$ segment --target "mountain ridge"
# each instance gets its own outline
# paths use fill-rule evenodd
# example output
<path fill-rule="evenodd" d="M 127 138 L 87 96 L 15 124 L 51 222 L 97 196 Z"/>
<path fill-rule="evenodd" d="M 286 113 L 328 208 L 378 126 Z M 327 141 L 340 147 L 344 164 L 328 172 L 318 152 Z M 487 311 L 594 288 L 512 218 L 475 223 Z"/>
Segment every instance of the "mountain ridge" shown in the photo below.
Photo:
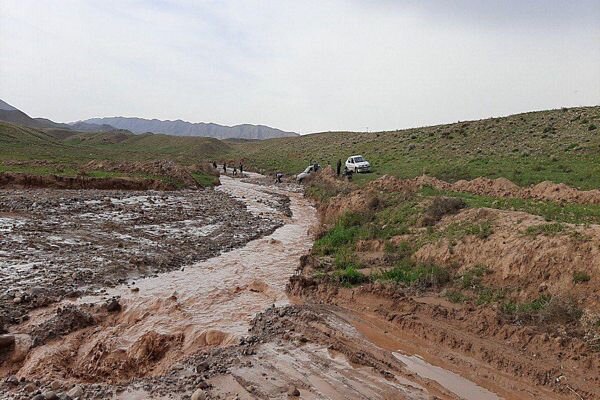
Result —
<path fill-rule="evenodd" d="M 119 117 L 100 117 L 87 119 L 79 122 L 95 124 L 99 125 L 104 124 L 112 126 L 119 129 L 125 129 L 138 134 L 147 132 L 168 134 L 178 136 L 198 136 L 211 137 L 219 139 L 266 139 L 298 136 L 297 133 L 284 131 L 279 129 L 260 124 L 256 125 L 252 124 L 240 124 L 232 126 L 227 126 L 214 123 L 199 122 L 195 123 L 179 119 L 175 120 L 170 120 L 148 119 L 136 117 Z"/>

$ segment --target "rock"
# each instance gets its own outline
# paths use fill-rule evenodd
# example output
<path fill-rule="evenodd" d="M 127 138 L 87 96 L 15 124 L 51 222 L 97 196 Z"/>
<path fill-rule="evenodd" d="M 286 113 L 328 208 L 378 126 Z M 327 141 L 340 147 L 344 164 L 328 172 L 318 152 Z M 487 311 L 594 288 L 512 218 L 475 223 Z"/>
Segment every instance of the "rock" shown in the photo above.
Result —
<path fill-rule="evenodd" d="M 22 298 L 20 297 L 16 297 L 13 299 L 13 303 L 16 304 L 20 304 L 22 302 Z"/>
<path fill-rule="evenodd" d="M 54 391 L 60 390 L 62 388 L 62 384 L 61 383 L 57 381 L 53 381 L 50 385 L 50 388 Z"/>
<path fill-rule="evenodd" d="M 67 392 L 67 395 L 72 398 L 78 398 L 82 396 L 84 392 L 81 386 L 79 385 L 77 385 L 75 386 Z"/>
<path fill-rule="evenodd" d="M 0 335 L 0 350 L 3 349 L 12 347 L 15 343 L 15 339 L 14 335 L 7 334 L 5 335 Z"/>
<path fill-rule="evenodd" d="M 37 390 L 37 389 L 36 385 L 32 383 L 28 383 L 28 384 L 24 386 L 23 391 L 27 393 L 32 393 Z"/>
<path fill-rule="evenodd" d="M 201 373 L 209 370 L 210 366 L 208 362 L 204 361 L 204 362 L 199 363 L 196 368 L 196 372 Z"/>
<path fill-rule="evenodd" d="M 300 393 L 296 386 L 290 386 L 287 392 L 288 396 L 293 397 L 299 397 L 300 395 Z"/>
<path fill-rule="evenodd" d="M 208 397 L 207 396 L 205 391 L 201 389 L 197 389 L 193 394 L 192 393 L 191 400 L 204 400 Z"/>
<path fill-rule="evenodd" d="M 31 400 L 45 400 L 45 396 L 41 394 L 38 394 L 34 396 Z"/>
<path fill-rule="evenodd" d="M 5 382 L 11 385 L 17 386 L 19 383 L 19 381 L 17 377 L 13 375 L 12 375 L 7 378 L 6 378 Z"/>
<path fill-rule="evenodd" d="M 122 308 L 117 298 L 112 298 L 106 302 L 106 310 L 109 312 L 120 312 Z"/>
<path fill-rule="evenodd" d="M 43 398 L 46 400 L 58 400 L 59 398 L 55 392 L 53 391 L 48 391 L 44 393 L 43 394 Z"/>

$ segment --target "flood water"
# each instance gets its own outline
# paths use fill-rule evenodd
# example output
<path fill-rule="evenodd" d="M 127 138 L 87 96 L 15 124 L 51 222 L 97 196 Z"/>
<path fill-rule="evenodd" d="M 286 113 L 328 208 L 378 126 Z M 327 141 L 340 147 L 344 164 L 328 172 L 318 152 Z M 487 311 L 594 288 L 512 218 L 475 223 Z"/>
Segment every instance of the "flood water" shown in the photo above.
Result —
<path fill-rule="evenodd" d="M 249 211 L 255 214 L 282 214 L 274 206 L 274 196 L 284 194 L 290 197 L 291 217 L 286 217 L 285 224 L 270 235 L 250 242 L 243 247 L 169 273 L 138 280 L 108 290 L 106 296 L 81 298 L 78 303 L 103 303 L 108 296 L 119 296 L 123 311 L 97 326 L 74 333 L 65 338 L 31 350 L 18 376 L 41 379 L 54 379 L 58 373 L 61 379 L 115 382 L 125 382 L 137 376 L 160 376 L 180 360 L 206 347 L 223 346 L 237 343 L 239 337 L 247 334 L 251 319 L 258 313 L 273 305 L 279 306 L 289 303 L 284 287 L 299 264 L 300 257 L 310 251 L 313 240 L 309 233 L 317 221 L 316 209 L 301 193 L 286 192 L 222 176 L 222 186 L 218 189 L 246 203 Z M 253 361 L 253 366 L 237 368 L 228 375 L 214 378 L 215 392 L 227 396 L 244 390 L 234 391 L 236 375 L 276 397 L 289 382 L 305 383 L 311 388 L 301 391 L 303 398 L 360 399 L 390 399 L 395 398 L 424 399 L 429 397 L 425 388 L 402 376 L 390 381 L 370 368 L 353 366 L 341 355 L 332 354 L 325 345 L 311 344 L 297 348 L 270 343 L 262 347 L 262 355 Z M 453 373 L 426 363 L 421 358 L 394 353 L 408 370 L 425 379 L 434 381 L 463 399 L 498 400 L 496 395 Z M 122 398 L 145 398 L 146 392 L 128 393 Z M 153 359 L 155 348 L 169 352 Z M 49 364 L 59 368 L 48 369 Z"/>

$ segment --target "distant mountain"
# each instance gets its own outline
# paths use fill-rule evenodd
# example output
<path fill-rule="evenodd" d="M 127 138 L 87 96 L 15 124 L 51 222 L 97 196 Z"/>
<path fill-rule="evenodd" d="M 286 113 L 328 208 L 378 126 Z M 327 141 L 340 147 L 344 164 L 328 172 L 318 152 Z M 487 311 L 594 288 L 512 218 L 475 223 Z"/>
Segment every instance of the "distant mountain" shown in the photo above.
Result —
<path fill-rule="evenodd" d="M 76 121 L 78 122 L 69 123 L 70 128 L 77 131 L 88 132 L 108 132 L 117 130 L 117 128 L 107 124 L 97 124 L 81 121 Z"/>
<path fill-rule="evenodd" d="M 99 124 L 107 124 L 116 128 L 128 130 L 134 133 L 144 133 L 148 132 L 182 136 L 199 136 L 210 137 L 220 139 L 229 139 L 233 138 L 246 139 L 268 139 L 272 138 L 297 136 L 297 134 L 292 132 L 288 132 L 262 125 L 243 124 L 229 127 L 211 123 L 195 123 L 179 120 L 174 121 L 166 120 L 148 119 L 128 117 L 106 117 L 102 118 L 94 118 L 82 121 L 86 123 Z"/>

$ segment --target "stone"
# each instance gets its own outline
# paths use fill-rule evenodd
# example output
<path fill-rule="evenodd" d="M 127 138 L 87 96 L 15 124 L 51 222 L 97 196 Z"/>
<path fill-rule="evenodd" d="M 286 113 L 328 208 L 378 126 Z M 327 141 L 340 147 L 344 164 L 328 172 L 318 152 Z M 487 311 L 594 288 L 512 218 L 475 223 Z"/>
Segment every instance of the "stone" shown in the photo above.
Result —
<path fill-rule="evenodd" d="M 300 395 L 300 393 L 296 386 L 290 386 L 287 393 L 289 397 L 299 397 Z"/>
<path fill-rule="evenodd" d="M 80 385 L 76 385 L 67 392 L 67 395 L 72 398 L 78 398 L 82 396 L 83 396 L 84 392 L 81 386 Z"/>
<path fill-rule="evenodd" d="M 197 389 L 193 394 L 192 393 L 191 400 L 204 400 L 207 398 L 206 393 L 205 391 L 201 389 Z"/>
<path fill-rule="evenodd" d="M 122 308 L 117 298 L 112 298 L 106 302 L 106 310 L 109 312 L 120 312 Z"/>
<path fill-rule="evenodd" d="M 43 398 L 46 400 L 58 400 L 59 398 L 57 394 L 53 391 L 48 391 L 44 393 L 43 394 Z"/>
<path fill-rule="evenodd" d="M 36 385 L 32 383 L 28 383 L 28 384 L 24 386 L 23 390 L 27 393 L 32 393 L 37 390 L 37 389 Z"/>

